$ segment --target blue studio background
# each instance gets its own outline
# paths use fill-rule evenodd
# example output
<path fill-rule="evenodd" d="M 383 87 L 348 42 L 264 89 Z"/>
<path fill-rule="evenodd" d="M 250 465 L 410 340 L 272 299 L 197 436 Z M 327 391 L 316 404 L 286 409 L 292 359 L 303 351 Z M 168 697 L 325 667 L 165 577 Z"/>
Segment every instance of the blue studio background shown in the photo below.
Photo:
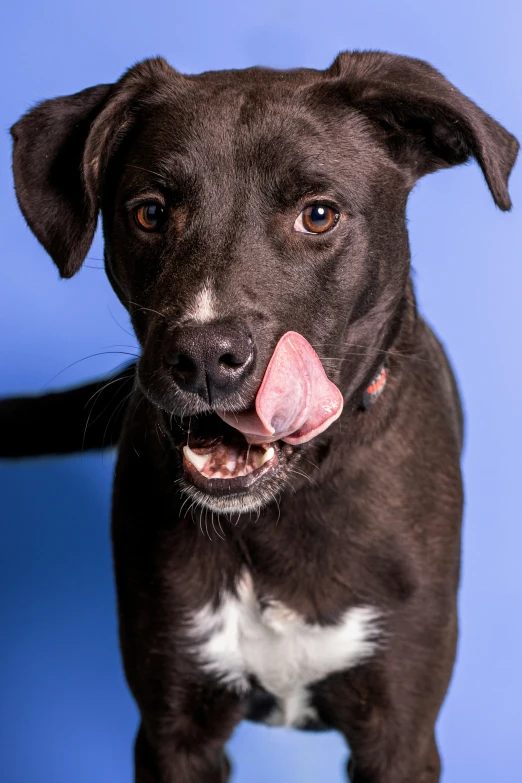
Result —
<path fill-rule="evenodd" d="M 33 102 L 116 79 L 131 63 L 159 53 L 185 72 L 258 65 L 326 67 L 340 49 L 379 48 L 427 59 L 517 136 L 522 137 L 522 5 L 516 0 L 479 3 L 474 0 L 336 0 L 193 1 L 86 0 L 4 3 L 0 47 L 3 75 L 0 108 L 0 394 L 32 392 L 87 380 L 116 366 L 135 342 L 125 331 L 129 323 L 100 268 L 102 252 L 98 236 L 85 267 L 73 281 L 59 281 L 56 270 L 25 225 L 15 202 L 10 169 L 9 127 Z M 456 368 L 467 412 L 467 443 L 464 461 L 467 498 L 458 664 L 438 729 L 444 759 L 446 783 L 485 780 L 519 783 L 522 764 L 522 624 L 520 461 L 521 417 L 522 164 L 510 180 L 515 210 L 507 215 L 496 209 L 476 164 L 426 177 L 411 196 L 409 214 L 413 260 L 421 309 L 444 341 Z M 131 743 L 138 719 L 124 681 L 118 653 L 109 536 L 109 502 L 113 455 L 97 455 L 0 464 L 0 565 L 1 597 L 0 736 L 3 780 L 7 783 L 128 783 L 131 779 Z M 345 747 L 335 734 L 315 736 L 243 725 L 231 740 L 235 783 L 340 783 Z"/>

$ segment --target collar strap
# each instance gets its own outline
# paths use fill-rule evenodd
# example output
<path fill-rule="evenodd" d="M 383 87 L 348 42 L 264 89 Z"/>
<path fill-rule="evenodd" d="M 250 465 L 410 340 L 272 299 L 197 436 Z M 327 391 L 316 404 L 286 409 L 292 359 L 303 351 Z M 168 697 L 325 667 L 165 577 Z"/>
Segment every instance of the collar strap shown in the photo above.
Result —
<path fill-rule="evenodd" d="M 378 371 L 367 388 L 363 393 L 362 406 L 365 411 L 374 404 L 382 393 L 385 387 L 387 380 L 387 368 L 383 365 Z"/>

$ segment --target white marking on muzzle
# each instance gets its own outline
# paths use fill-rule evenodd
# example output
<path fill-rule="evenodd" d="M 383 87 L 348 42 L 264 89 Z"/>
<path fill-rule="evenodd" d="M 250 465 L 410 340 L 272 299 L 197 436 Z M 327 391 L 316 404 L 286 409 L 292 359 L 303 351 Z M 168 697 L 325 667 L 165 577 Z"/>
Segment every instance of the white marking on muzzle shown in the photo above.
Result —
<path fill-rule="evenodd" d="M 199 291 L 196 295 L 193 303 L 189 308 L 186 314 L 187 318 L 198 323 L 207 323 L 215 320 L 217 316 L 216 309 L 216 302 L 215 293 L 211 281 L 207 279 L 203 284 Z"/>

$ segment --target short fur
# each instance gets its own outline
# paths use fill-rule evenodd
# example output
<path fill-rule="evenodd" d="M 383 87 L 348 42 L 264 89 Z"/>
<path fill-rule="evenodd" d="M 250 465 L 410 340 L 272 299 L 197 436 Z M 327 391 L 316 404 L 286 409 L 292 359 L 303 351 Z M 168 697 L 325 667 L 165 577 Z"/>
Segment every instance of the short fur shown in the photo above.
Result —
<path fill-rule="evenodd" d="M 130 315 L 142 352 L 133 386 L 133 367 L 121 374 L 117 399 L 99 385 L 36 400 L 10 400 L 1 405 L 6 456 L 80 449 L 82 404 L 97 390 L 103 398 L 85 434 L 87 447 L 101 447 L 106 434 L 120 445 L 114 488 L 113 537 L 122 653 L 128 682 L 142 714 L 135 750 L 137 783 L 216 783 L 229 779 L 224 746 L 240 719 L 256 716 L 256 698 L 266 696 L 252 673 L 249 688 L 234 688 L 194 651 L 189 622 L 236 596 L 246 572 L 260 608 L 273 601 L 304 623 L 330 630 L 359 607 L 371 607 L 379 616 L 380 637 L 371 655 L 312 683 L 309 705 L 322 724 L 342 732 L 353 751 L 348 773 L 354 783 L 437 783 L 441 767 L 433 728 L 451 677 L 456 647 L 462 489 L 459 462 L 462 443 L 462 415 L 454 379 L 442 347 L 416 310 L 404 209 L 409 193 L 419 176 L 476 158 L 497 206 L 510 209 L 507 183 L 519 146 L 513 137 L 425 62 L 378 52 L 341 53 L 327 71 L 250 69 L 182 76 L 160 58 L 139 63 L 117 82 L 39 104 L 14 126 L 14 175 L 18 201 L 30 227 L 66 278 L 78 271 L 91 243 L 101 208 L 108 278 Z M 346 401 L 342 419 L 310 443 L 281 451 L 281 469 L 250 492 L 234 495 L 236 515 L 220 513 L 230 501 L 190 487 L 180 457 L 187 426 L 204 435 L 222 426 L 213 409 L 238 410 L 250 406 L 277 341 L 289 329 L 301 333 L 314 346 Z M 163 359 L 172 330 L 191 322 L 196 312 L 210 329 L 225 327 L 248 333 L 256 352 L 244 384 L 213 399 L 179 389 Z M 312 237 L 293 231 L 294 220 L 308 201 L 326 198 L 340 205 L 342 217 L 334 231 Z M 141 234 L 131 217 L 133 205 L 144 193 L 164 200 L 170 217 L 165 232 Z M 385 360 L 389 371 L 385 391 L 367 411 L 361 407 L 362 394 Z M 124 420 L 120 412 L 128 390 L 133 389 Z M 201 505 L 192 517 L 187 492 Z"/>

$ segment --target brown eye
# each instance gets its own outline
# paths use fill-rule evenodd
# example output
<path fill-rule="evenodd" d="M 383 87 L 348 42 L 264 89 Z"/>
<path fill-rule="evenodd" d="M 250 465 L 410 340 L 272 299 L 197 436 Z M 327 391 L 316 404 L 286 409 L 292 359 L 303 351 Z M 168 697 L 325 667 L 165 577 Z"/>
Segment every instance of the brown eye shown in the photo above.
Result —
<path fill-rule="evenodd" d="M 139 228 L 148 231 L 159 231 L 163 226 L 166 219 L 166 210 L 162 205 L 156 202 L 147 202 L 136 207 L 134 211 L 135 220 Z"/>
<path fill-rule="evenodd" d="M 338 222 L 340 215 L 338 211 L 332 207 L 326 204 L 313 204 L 305 207 L 298 217 L 294 225 L 295 230 L 305 233 L 315 233 L 313 234 L 323 233 L 334 227 Z"/>

